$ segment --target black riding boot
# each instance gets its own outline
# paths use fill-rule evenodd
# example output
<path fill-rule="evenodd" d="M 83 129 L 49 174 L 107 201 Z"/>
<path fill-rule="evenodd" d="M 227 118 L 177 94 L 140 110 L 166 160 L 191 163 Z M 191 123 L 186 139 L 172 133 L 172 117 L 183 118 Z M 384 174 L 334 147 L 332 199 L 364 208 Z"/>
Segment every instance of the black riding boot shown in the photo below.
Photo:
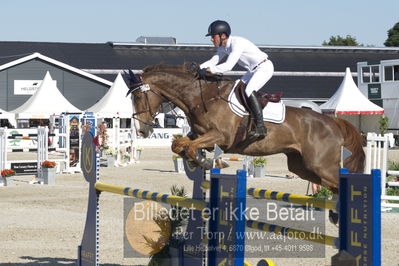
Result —
<path fill-rule="evenodd" d="M 247 134 L 250 138 L 254 138 L 258 140 L 262 139 L 267 136 L 267 131 L 264 125 L 263 118 L 263 111 L 259 102 L 256 96 L 256 92 L 252 92 L 252 93 L 248 99 L 248 103 L 251 113 L 251 114 L 255 120 L 255 131 L 251 131 Z"/>

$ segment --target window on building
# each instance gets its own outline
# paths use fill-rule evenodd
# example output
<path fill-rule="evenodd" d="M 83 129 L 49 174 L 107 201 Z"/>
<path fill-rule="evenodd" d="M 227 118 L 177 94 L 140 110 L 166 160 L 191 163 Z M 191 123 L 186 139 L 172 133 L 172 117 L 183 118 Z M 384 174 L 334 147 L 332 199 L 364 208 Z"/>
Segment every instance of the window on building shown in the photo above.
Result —
<path fill-rule="evenodd" d="M 380 82 L 380 75 L 379 66 L 364 66 L 366 67 L 362 67 L 362 82 L 365 83 L 376 83 Z"/>
<path fill-rule="evenodd" d="M 379 82 L 380 82 L 380 79 L 379 66 L 372 66 L 371 69 L 371 81 L 372 83 Z"/>
<path fill-rule="evenodd" d="M 362 82 L 365 83 L 369 83 L 370 81 L 370 68 L 368 67 L 362 67 Z"/>
<path fill-rule="evenodd" d="M 385 66 L 384 69 L 384 81 L 398 81 L 399 79 L 399 65 L 392 65 L 390 66 Z"/>
<path fill-rule="evenodd" d="M 393 81 L 393 67 L 391 66 L 385 66 L 384 69 L 384 81 Z"/>
<path fill-rule="evenodd" d="M 394 80 L 397 81 L 399 80 L 399 65 L 395 65 L 394 67 L 393 65 Z"/>

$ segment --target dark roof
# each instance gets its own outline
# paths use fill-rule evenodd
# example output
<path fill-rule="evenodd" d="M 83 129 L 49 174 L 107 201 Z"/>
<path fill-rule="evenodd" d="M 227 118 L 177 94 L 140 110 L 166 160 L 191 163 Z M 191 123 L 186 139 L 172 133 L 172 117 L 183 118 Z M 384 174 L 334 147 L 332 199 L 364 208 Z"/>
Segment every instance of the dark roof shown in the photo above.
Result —
<path fill-rule="evenodd" d="M 149 65 L 162 63 L 176 65 L 186 62 L 204 62 L 213 54 L 214 48 L 210 45 L 152 45 L 136 43 L 60 43 L 38 42 L 0 42 L 0 65 L 1 65 L 36 52 L 80 69 L 89 70 L 105 70 L 142 69 Z M 275 71 L 292 72 L 339 72 L 344 73 L 346 67 L 350 67 L 352 74 L 357 72 L 357 62 L 366 61 L 376 62 L 389 59 L 399 59 L 399 48 L 349 47 L 307 47 L 285 46 L 260 46 L 261 49 L 267 53 L 274 64 Z M 270 91 L 284 91 L 284 97 L 293 98 L 327 98 L 331 97 L 339 85 L 343 77 L 329 77 L 281 76 L 275 75 L 267 84 L 266 88 Z M 115 78 L 114 74 L 99 74 L 97 75 L 111 81 Z M 238 66 L 235 70 L 242 70 Z"/>
<path fill-rule="evenodd" d="M 82 69 L 88 68 L 103 69 L 107 69 L 112 66 L 118 65 L 117 56 L 111 46 L 106 44 L 92 44 L 70 43 L 57 43 L 35 42 L 0 42 L 0 65 L 4 64 L 36 52 L 75 67 Z"/>

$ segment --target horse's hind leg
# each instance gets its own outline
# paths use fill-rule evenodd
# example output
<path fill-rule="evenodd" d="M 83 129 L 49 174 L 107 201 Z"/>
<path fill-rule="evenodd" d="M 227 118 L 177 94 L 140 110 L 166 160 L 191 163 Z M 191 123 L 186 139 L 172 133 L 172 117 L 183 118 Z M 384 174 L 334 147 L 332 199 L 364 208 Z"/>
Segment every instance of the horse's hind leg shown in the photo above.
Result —
<path fill-rule="evenodd" d="M 314 155 L 305 157 L 305 165 L 313 171 L 320 179 L 320 184 L 329 188 L 334 194 L 338 192 L 339 182 L 340 153 L 334 153 L 331 148 L 328 153 L 326 150 L 325 154 Z"/>
<path fill-rule="evenodd" d="M 337 199 L 337 193 L 338 191 L 336 186 L 334 186 L 334 182 L 330 182 L 322 181 L 324 176 L 324 180 L 334 180 L 338 177 L 335 177 L 334 173 L 338 174 L 339 169 L 337 167 L 333 167 L 333 169 L 328 168 L 323 171 L 318 171 L 318 174 L 305 168 L 305 163 L 301 155 L 297 152 L 293 152 L 285 155 L 287 155 L 288 165 L 289 170 L 304 179 L 314 183 L 319 184 L 330 187 L 333 192 L 333 199 Z M 338 214 L 330 209 L 329 212 L 329 218 L 330 222 L 336 225 L 338 221 Z"/>
<path fill-rule="evenodd" d="M 320 184 L 322 182 L 321 181 L 320 177 L 316 175 L 316 174 L 305 167 L 305 164 L 302 157 L 300 153 L 295 151 L 295 152 L 286 153 L 287 158 L 288 170 L 296 174 L 303 179 L 307 180 L 316 184 Z"/>

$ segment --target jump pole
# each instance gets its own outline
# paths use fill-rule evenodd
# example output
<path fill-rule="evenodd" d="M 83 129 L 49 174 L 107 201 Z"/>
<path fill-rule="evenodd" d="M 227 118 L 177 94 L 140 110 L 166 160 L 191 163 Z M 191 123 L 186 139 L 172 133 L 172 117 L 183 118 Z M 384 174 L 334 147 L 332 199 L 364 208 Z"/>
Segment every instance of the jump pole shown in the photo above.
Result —
<path fill-rule="evenodd" d="M 381 192 L 380 181 L 381 175 L 380 170 L 373 170 L 371 175 L 363 174 L 349 174 L 346 168 L 340 170 L 340 198 L 338 204 L 340 216 L 339 247 L 340 252 L 331 258 L 332 265 L 381 265 L 381 214 L 380 207 Z M 98 162 L 92 135 L 89 133 L 84 136 L 90 134 L 89 145 L 83 145 L 82 152 L 82 167 L 86 180 L 92 183 L 90 187 L 89 206 L 85 233 L 79 251 L 79 265 L 98 265 L 98 201 L 100 191 L 95 188 L 98 180 L 98 168 L 94 166 L 94 162 Z M 223 256 L 209 252 L 208 257 L 208 265 L 215 265 L 226 262 L 226 259 L 232 258 L 231 265 L 244 265 L 244 253 L 228 253 Z M 219 188 L 227 185 L 223 183 L 223 178 L 211 179 L 210 206 L 214 206 L 215 202 L 222 202 L 220 196 L 227 195 L 225 190 Z M 193 195 L 201 195 L 201 187 L 204 182 L 204 171 L 199 168 L 190 169 L 185 163 L 186 173 L 190 179 L 195 178 Z M 246 186 L 246 173 L 237 171 L 237 176 L 242 176 L 245 182 L 239 181 L 231 184 L 235 189 L 234 195 L 239 198 L 244 198 L 243 202 L 235 202 L 245 209 L 245 194 L 249 192 Z M 261 222 L 245 220 L 243 216 L 235 221 L 234 231 L 245 232 L 245 221 L 249 227 L 262 230 L 259 225 L 265 228 L 264 231 L 270 231 L 270 225 Z M 150 192 L 124 187 L 115 186 L 99 183 L 98 188 L 109 192 L 128 195 L 130 190 L 146 194 L 151 193 L 151 199 L 160 193 Z M 179 265 L 203 265 L 204 258 L 192 256 L 181 253 L 182 255 Z M 210 224 L 210 232 L 215 229 L 218 233 L 223 229 L 221 225 L 227 221 L 213 220 Z M 91 235 L 91 241 L 89 246 L 85 243 L 86 235 Z M 219 243 L 218 241 L 209 241 L 208 246 L 213 247 Z M 212 170 L 211 176 L 218 176 L 219 170 Z M 87 178 L 86 172 L 91 172 L 93 177 Z M 227 179 L 233 180 L 232 175 L 226 175 Z M 329 239 L 326 244 L 330 244 L 335 239 Z M 233 242 L 237 244 L 244 245 L 244 239 L 241 243 Z M 168 199 L 166 195 L 159 198 Z M 93 219 L 97 222 L 93 227 Z M 260 193 L 255 193 L 258 198 Z M 306 200 L 301 197 L 300 201 Z M 214 196 L 219 194 L 219 198 Z M 272 228 L 277 227 L 272 224 Z M 90 208 L 92 209 L 90 217 Z"/>
<path fill-rule="evenodd" d="M 243 211 L 245 207 L 246 172 L 241 170 L 237 171 L 237 175 L 221 175 L 217 168 L 211 174 L 211 185 L 209 202 L 204 200 L 204 195 L 201 189 L 201 184 L 205 177 L 205 171 L 201 168 L 191 166 L 185 163 L 186 174 L 194 183 L 193 199 L 189 199 L 166 194 L 133 188 L 107 184 L 99 182 L 99 160 L 92 134 L 88 131 L 83 138 L 81 161 L 82 170 L 85 178 L 89 183 L 89 193 L 88 208 L 85 228 L 81 244 L 78 248 L 78 265 L 99 265 L 99 236 L 100 232 L 99 223 L 99 199 L 101 191 L 156 201 L 169 204 L 179 203 L 179 206 L 186 206 L 198 211 L 193 211 L 194 215 L 189 221 L 186 232 L 192 232 L 194 237 L 183 241 L 179 247 L 179 266 L 187 265 L 202 266 L 206 260 L 208 265 L 220 265 L 221 263 L 229 265 L 244 265 L 244 250 L 245 238 L 238 238 L 245 230 L 245 215 Z M 205 208 L 210 215 L 208 235 L 216 236 L 208 241 L 208 245 L 214 251 L 206 253 L 202 248 L 206 239 L 201 233 L 204 226 L 201 213 Z M 238 219 L 226 220 L 220 212 L 227 207 L 232 211 L 239 210 Z M 231 230 L 242 233 L 235 234 L 227 242 L 220 238 L 230 234 Z M 238 250 L 232 253 L 229 248 L 226 249 L 230 244 Z M 245 189 L 237 189 L 239 187 Z"/>

